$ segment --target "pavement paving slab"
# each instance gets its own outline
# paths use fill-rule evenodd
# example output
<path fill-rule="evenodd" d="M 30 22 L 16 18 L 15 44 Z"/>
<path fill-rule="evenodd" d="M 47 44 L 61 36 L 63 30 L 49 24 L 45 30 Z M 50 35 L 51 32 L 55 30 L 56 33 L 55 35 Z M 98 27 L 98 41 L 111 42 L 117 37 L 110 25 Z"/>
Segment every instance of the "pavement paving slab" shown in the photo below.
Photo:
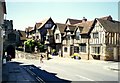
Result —
<path fill-rule="evenodd" d="M 7 62 L 4 66 L 3 64 L 3 68 L 2 71 L 3 69 L 2 74 L 2 79 L 3 77 L 2 82 L 5 83 L 32 83 L 37 81 L 27 72 L 27 71 L 22 68 L 23 67 L 19 65 L 23 63 L 17 63 L 13 61 L 10 62 Z"/>

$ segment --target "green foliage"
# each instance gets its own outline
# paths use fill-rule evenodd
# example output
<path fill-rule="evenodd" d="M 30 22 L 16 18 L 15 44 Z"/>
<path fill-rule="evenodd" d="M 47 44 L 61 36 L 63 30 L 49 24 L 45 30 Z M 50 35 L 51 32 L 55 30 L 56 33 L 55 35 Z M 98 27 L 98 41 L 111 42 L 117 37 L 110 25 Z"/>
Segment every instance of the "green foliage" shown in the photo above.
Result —
<path fill-rule="evenodd" d="M 44 45 L 39 42 L 35 41 L 31 39 L 30 39 L 26 41 L 25 40 L 24 44 L 27 50 L 28 49 L 32 49 L 30 50 L 34 52 L 35 45 L 36 47 L 37 45 L 38 50 L 41 50 L 39 51 L 44 52 L 45 49 L 43 48 L 45 48 Z"/>
<path fill-rule="evenodd" d="M 44 46 L 44 45 L 39 42 L 37 42 L 37 46 L 40 51 L 43 52 L 45 47 Z"/>
<path fill-rule="evenodd" d="M 25 40 L 24 44 L 26 48 L 24 48 L 30 51 L 31 52 L 35 50 L 33 50 L 35 46 L 35 41 L 31 39 L 30 39 L 26 41 Z"/>
<path fill-rule="evenodd" d="M 26 41 L 25 40 L 24 44 L 31 47 L 34 46 L 35 42 L 34 40 L 30 39 Z"/>

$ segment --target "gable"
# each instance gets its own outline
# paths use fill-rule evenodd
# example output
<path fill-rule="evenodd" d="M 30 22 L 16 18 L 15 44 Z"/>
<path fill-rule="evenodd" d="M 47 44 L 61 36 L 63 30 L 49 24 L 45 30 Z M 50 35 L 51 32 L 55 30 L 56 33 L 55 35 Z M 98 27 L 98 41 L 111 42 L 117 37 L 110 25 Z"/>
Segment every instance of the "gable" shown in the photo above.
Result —
<path fill-rule="evenodd" d="M 48 19 L 46 19 L 38 23 L 41 23 L 40 27 L 37 29 L 43 29 L 41 28 L 50 29 L 53 27 L 54 23 L 52 19 L 50 18 Z"/>
<path fill-rule="evenodd" d="M 53 21 L 49 19 L 45 24 L 44 27 L 47 29 L 51 29 L 53 27 L 54 23 Z"/>
<path fill-rule="evenodd" d="M 70 31 L 70 28 L 67 26 L 65 30 L 68 31 Z"/>
<path fill-rule="evenodd" d="M 55 34 L 60 34 L 60 31 L 58 25 L 55 31 Z"/>
<path fill-rule="evenodd" d="M 66 24 L 70 25 L 71 24 L 69 20 L 67 20 Z"/>
<path fill-rule="evenodd" d="M 78 27 L 76 32 L 80 32 L 80 29 Z"/>
<path fill-rule="evenodd" d="M 99 21 L 97 20 L 92 31 L 93 32 L 106 31 Z"/>

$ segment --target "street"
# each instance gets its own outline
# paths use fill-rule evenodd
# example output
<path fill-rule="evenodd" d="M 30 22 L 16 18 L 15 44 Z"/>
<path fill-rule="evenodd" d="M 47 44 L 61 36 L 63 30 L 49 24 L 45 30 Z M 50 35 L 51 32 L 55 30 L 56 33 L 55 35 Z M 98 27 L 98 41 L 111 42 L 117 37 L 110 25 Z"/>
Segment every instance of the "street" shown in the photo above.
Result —
<path fill-rule="evenodd" d="M 12 61 L 16 61 L 24 63 L 25 64 L 20 64 L 24 66 L 25 65 L 33 65 L 42 70 L 44 70 L 50 73 L 54 73 L 56 74 L 55 76 L 61 79 L 72 81 L 118 81 L 118 71 L 109 69 L 108 67 L 112 64 L 118 65 L 117 62 L 107 62 L 103 61 L 89 60 L 76 60 L 68 58 L 64 58 L 56 57 L 56 56 L 52 58 L 54 59 L 47 60 L 43 60 L 44 62 L 42 63 L 41 64 L 39 60 L 34 60 L 30 59 L 32 60 L 24 59 L 15 59 Z M 41 76 L 44 76 L 42 73 Z M 46 78 L 47 80 L 47 75 Z"/>

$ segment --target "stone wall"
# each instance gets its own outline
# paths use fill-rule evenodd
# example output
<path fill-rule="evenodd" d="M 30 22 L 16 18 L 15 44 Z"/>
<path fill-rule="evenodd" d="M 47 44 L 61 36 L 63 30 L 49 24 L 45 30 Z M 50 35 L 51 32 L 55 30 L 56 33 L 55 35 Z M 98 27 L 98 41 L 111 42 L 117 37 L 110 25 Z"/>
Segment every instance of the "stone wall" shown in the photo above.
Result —
<path fill-rule="evenodd" d="M 44 59 L 47 59 L 46 54 L 46 53 L 28 53 L 21 51 L 16 51 L 16 58 L 21 59 L 32 59 L 39 60 L 41 54 L 44 56 Z"/>
<path fill-rule="evenodd" d="M 107 45 L 106 50 L 105 56 L 110 56 L 108 57 L 109 59 L 110 60 L 118 61 L 120 56 L 120 46 L 108 46 Z"/>

